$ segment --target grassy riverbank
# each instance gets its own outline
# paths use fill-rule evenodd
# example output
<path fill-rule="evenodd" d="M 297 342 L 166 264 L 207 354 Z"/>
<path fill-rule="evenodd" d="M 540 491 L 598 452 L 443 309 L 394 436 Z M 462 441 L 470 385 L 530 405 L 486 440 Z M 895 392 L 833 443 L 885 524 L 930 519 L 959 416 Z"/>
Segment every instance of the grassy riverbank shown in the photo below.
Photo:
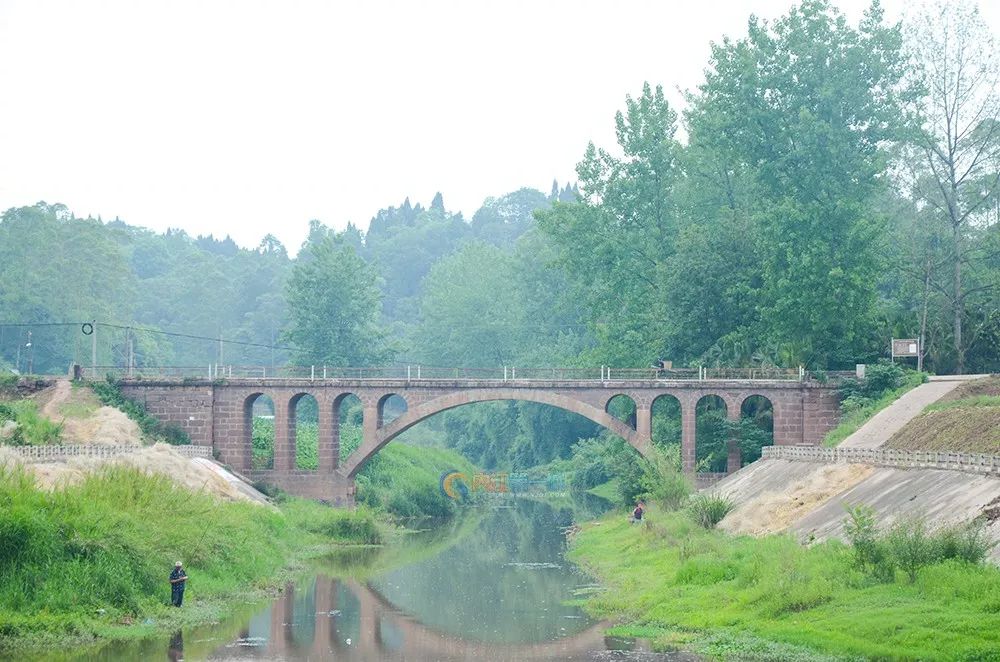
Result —
<path fill-rule="evenodd" d="M 650 638 L 658 648 L 685 647 L 722 659 L 805 660 L 860 658 L 919 660 L 1000 660 L 1000 568 L 947 562 L 924 567 L 911 584 L 901 572 L 893 581 L 881 584 L 856 569 L 851 549 L 836 541 L 804 549 L 788 536 L 734 537 L 697 526 L 681 513 L 661 513 L 654 510 L 643 525 L 630 525 L 621 513 L 584 526 L 573 541 L 570 558 L 591 570 L 608 588 L 585 604 L 596 615 L 617 621 L 616 633 Z"/>
<path fill-rule="evenodd" d="M 27 647 L 141 633 L 151 628 L 219 616 L 226 603 L 270 590 L 281 581 L 290 566 L 342 544 L 373 544 L 381 542 L 384 533 L 369 510 L 338 511 L 304 500 L 288 499 L 277 509 L 240 502 L 220 502 L 205 493 L 188 491 L 165 478 L 122 467 L 108 467 L 87 476 L 81 483 L 50 492 L 37 489 L 30 475 L 16 465 L 0 469 L 0 653 Z M 190 577 L 183 610 L 170 608 L 167 575 L 177 559 L 183 560 Z"/>

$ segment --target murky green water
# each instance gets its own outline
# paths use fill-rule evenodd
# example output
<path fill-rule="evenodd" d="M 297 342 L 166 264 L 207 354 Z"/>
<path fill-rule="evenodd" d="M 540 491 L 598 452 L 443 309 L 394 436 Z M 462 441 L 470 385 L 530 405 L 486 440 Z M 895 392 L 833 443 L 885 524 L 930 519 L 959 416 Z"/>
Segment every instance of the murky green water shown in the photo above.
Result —
<path fill-rule="evenodd" d="M 82 658 L 103 660 L 206 659 L 286 660 L 407 660 L 692 659 L 686 656 L 663 656 L 640 652 L 637 643 L 604 638 L 604 625 L 588 617 L 580 608 L 565 604 L 595 590 L 594 581 L 565 560 L 565 530 L 576 520 L 593 517 L 603 509 L 603 502 L 595 499 L 557 505 L 549 502 L 518 499 L 479 507 L 454 524 L 411 536 L 407 543 L 382 550 L 348 550 L 320 562 L 310 579 L 286 586 L 281 597 L 268 604 L 250 605 L 221 623 L 187 629 L 174 634 L 87 652 Z"/>

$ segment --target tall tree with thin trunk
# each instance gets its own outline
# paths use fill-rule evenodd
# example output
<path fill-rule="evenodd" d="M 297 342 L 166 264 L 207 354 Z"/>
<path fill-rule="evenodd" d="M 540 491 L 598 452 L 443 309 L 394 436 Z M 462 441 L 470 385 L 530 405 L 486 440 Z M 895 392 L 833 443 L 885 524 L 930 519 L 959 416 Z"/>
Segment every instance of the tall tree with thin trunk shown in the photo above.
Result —
<path fill-rule="evenodd" d="M 934 209 L 948 229 L 947 281 L 937 285 L 949 300 L 956 372 L 965 371 L 965 355 L 975 338 L 965 329 L 967 310 L 972 297 L 992 289 L 996 285 L 966 277 L 981 256 L 971 236 L 981 232 L 1000 188 L 1000 89 L 998 83 L 1000 64 L 994 40 L 975 6 L 966 2 L 940 2 L 917 17 L 909 31 L 909 45 L 915 60 L 917 75 L 926 92 L 921 109 L 923 125 L 914 142 L 920 157 L 913 181 L 920 201 Z"/>

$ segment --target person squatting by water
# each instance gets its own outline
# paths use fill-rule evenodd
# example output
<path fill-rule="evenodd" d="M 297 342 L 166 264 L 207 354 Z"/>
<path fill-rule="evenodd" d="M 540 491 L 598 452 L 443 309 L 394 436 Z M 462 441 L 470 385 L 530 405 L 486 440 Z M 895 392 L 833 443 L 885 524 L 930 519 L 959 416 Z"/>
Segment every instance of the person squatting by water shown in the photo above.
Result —
<path fill-rule="evenodd" d="M 181 561 L 176 561 L 174 570 L 170 574 L 169 578 L 171 583 L 172 595 L 171 602 L 176 607 L 181 607 L 183 598 L 185 583 L 188 578 L 182 566 Z"/>

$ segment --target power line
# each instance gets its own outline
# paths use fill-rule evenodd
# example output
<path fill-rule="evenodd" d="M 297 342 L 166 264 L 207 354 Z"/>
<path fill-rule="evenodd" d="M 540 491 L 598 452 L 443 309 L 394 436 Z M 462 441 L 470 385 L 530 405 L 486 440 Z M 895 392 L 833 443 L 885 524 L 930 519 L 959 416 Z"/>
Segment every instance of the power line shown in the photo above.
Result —
<path fill-rule="evenodd" d="M 167 331 L 134 325 L 125 325 L 101 322 L 83 321 L 85 322 L 54 322 L 24 323 L 20 322 L 12 323 L 0 323 L 0 328 L 26 328 L 49 327 L 78 326 L 88 325 L 92 324 L 99 327 L 127 330 L 187 339 L 202 340 L 242 346 L 295 351 L 294 347 L 234 340 Z"/>
<path fill-rule="evenodd" d="M 225 338 L 211 337 L 152 329 L 143 327 L 122 325 L 98 322 L 96 325 L 105 327 L 125 330 L 129 329 L 142 332 L 180 338 L 200 340 L 252 347 L 288 350 L 293 351 L 297 348 L 293 347 L 224 339 Z"/>

